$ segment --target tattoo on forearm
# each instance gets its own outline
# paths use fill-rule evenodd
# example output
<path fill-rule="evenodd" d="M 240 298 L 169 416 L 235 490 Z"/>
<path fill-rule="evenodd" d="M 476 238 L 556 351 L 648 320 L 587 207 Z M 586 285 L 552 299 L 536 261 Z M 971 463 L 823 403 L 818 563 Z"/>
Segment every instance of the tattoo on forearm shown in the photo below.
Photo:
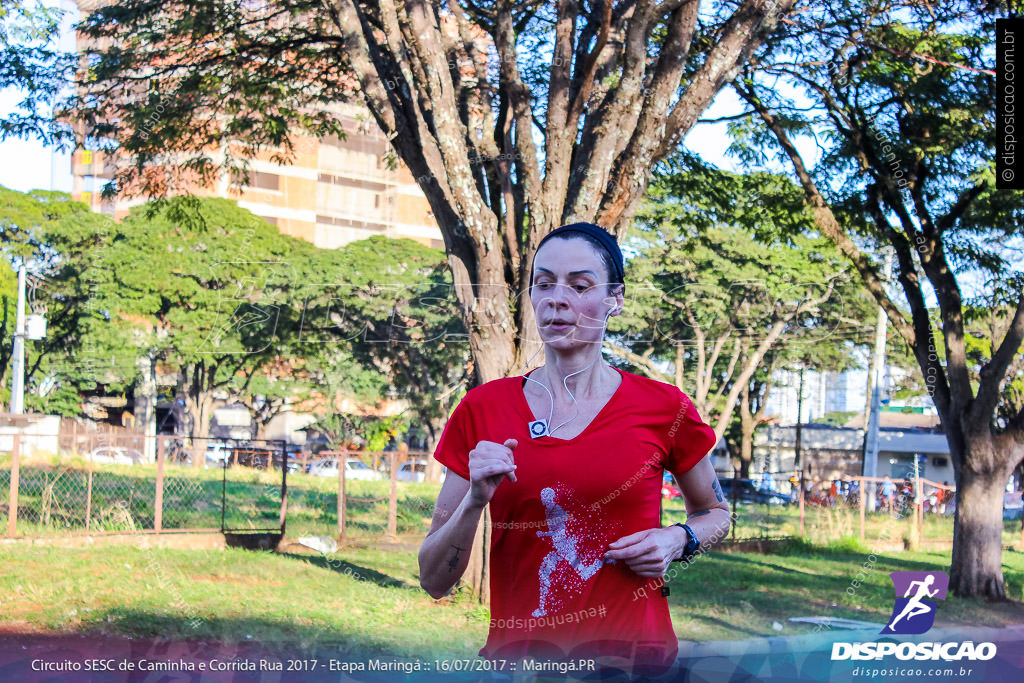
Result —
<path fill-rule="evenodd" d="M 710 514 L 710 510 L 700 510 L 688 515 L 688 519 L 689 518 L 704 516 Z"/>
<path fill-rule="evenodd" d="M 715 493 L 718 502 L 723 502 L 724 498 L 723 492 L 717 477 L 713 483 L 713 489 Z"/>
<path fill-rule="evenodd" d="M 448 564 L 449 572 L 453 572 L 458 563 L 459 557 L 459 553 L 465 549 L 452 544 L 452 546 L 455 550 L 454 554 L 450 559 Z"/>

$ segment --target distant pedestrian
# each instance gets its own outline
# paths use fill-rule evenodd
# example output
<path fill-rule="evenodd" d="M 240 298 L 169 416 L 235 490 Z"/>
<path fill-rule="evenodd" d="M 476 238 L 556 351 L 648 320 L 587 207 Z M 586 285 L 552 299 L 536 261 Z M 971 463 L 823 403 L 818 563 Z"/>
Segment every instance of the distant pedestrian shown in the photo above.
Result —
<path fill-rule="evenodd" d="M 895 485 L 891 480 L 889 476 L 885 476 L 880 488 L 881 497 L 881 501 L 891 514 L 893 510 L 893 501 L 895 490 Z"/>

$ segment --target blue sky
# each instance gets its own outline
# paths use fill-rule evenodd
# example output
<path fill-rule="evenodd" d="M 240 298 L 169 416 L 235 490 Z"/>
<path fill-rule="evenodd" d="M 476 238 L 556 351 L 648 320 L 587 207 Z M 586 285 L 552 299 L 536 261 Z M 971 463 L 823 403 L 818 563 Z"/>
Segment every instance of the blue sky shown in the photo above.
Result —
<path fill-rule="evenodd" d="M 20 191 L 35 189 L 55 189 L 70 192 L 72 180 L 69 154 L 53 152 L 37 141 L 9 138 L 0 143 L 0 157 L 4 162 L 0 167 L 0 185 Z M 78 13 L 76 5 L 69 0 L 42 0 L 41 4 L 50 7 L 62 7 L 66 11 L 60 45 L 64 50 L 73 50 L 75 44 L 74 35 L 69 28 L 77 19 Z M 17 91 L 7 88 L 0 91 L 0 111 L 6 115 L 14 110 L 21 97 Z"/>

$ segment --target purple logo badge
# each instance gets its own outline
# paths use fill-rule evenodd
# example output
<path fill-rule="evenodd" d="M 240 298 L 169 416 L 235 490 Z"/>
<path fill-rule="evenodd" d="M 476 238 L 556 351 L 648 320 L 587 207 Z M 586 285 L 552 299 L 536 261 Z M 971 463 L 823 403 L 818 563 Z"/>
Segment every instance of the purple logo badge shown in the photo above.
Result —
<path fill-rule="evenodd" d="M 880 633 L 885 634 L 923 634 L 933 626 L 937 604 L 933 601 L 946 599 L 949 579 L 947 573 L 941 572 L 908 571 L 906 572 L 893 572 L 889 575 L 894 585 L 895 603 L 889 623 Z"/>

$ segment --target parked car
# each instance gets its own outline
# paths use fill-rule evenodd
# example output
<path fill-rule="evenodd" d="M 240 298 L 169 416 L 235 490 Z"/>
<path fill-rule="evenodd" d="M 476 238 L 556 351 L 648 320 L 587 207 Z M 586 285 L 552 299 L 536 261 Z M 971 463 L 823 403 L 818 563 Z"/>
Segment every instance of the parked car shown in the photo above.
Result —
<path fill-rule="evenodd" d="M 1003 520 L 1020 520 L 1024 511 L 1024 503 L 1022 503 L 1022 494 L 1019 490 L 1015 492 L 1008 492 L 1004 493 Z"/>
<path fill-rule="evenodd" d="M 107 464 L 132 465 L 142 464 L 144 460 L 143 454 L 135 450 L 121 447 L 111 446 L 102 446 L 94 449 L 89 455 L 89 459 L 94 463 Z"/>
<path fill-rule="evenodd" d="M 682 494 L 681 491 L 676 484 L 674 478 L 670 472 L 664 471 L 661 493 L 664 500 L 672 500 L 676 498 L 682 498 Z"/>
<path fill-rule="evenodd" d="M 230 467 L 232 454 L 230 445 L 224 442 L 208 442 L 206 450 L 206 458 L 205 467 L 208 469 L 217 467 L 222 468 Z"/>
<path fill-rule="evenodd" d="M 662 486 L 661 493 L 664 500 L 671 500 L 683 497 L 680 489 L 673 484 L 663 484 Z"/>
<path fill-rule="evenodd" d="M 380 474 L 358 459 L 348 458 L 346 462 L 346 480 L 377 480 L 382 478 Z M 309 465 L 308 474 L 315 476 L 338 478 L 338 458 L 325 458 L 314 462 Z"/>
<path fill-rule="evenodd" d="M 776 491 L 766 490 L 757 487 L 753 481 L 748 479 L 741 479 L 723 478 L 719 480 L 726 501 L 732 502 L 734 495 L 734 486 L 736 502 L 763 504 L 776 504 L 781 505 L 793 503 L 793 497 Z"/>
<path fill-rule="evenodd" d="M 396 480 L 406 482 L 423 482 L 425 479 L 427 461 L 421 458 L 417 458 L 405 462 L 400 466 L 396 475 Z M 443 483 L 447 469 L 443 467 L 439 480 Z"/>

